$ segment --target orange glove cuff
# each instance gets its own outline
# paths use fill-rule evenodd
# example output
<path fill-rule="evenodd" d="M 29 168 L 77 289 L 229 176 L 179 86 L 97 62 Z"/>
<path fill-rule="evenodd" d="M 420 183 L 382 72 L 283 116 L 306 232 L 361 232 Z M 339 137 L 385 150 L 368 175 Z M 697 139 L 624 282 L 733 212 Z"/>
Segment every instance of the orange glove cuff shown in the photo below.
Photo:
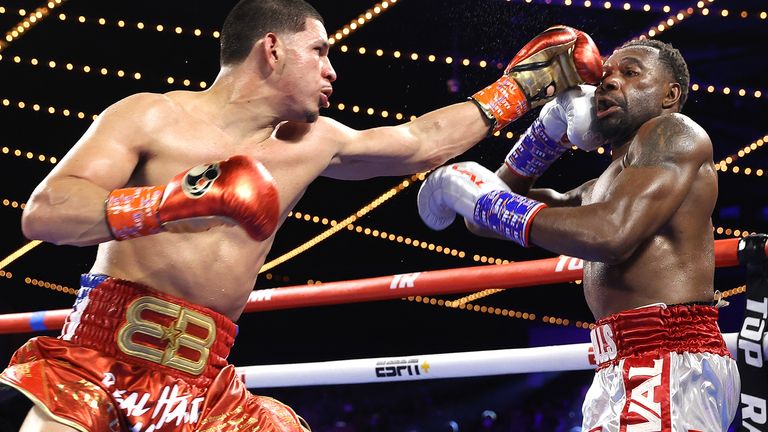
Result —
<path fill-rule="evenodd" d="M 113 236 L 117 240 L 124 240 L 158 233 L 162 231 L 158 213 L 158 209 L 164 193 L 165 186 L 150 186 L 148 187 L 141 187 L 118 189 L 111 192 L 106 203 L 106 219 Z"/>
<path fill-rule="evenodd" d="M 530 105 L 524 93 L 514 79 L 505 75 L 495 82 L 474 94 L 471 98 L 478 104 L 480 108 L 489 119 L 495 120 L 493 132 L 500 130 L 529 111 Z"/>

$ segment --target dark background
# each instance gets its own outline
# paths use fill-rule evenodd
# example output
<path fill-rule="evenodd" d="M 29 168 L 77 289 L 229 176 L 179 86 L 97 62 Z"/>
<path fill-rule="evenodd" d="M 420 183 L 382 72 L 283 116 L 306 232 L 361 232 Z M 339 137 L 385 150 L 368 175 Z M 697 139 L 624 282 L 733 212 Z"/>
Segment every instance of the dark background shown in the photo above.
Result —
<path fill-rule="evenodd" d="M 329 54 L 339 77 L 327 115 L 358 129 L 399 123 L 393 114 L 418 115 L 465 98 L 498 77 L 497 63 L 505 64 L 524 43 L 549 26 L 562 23 L 589 32 L 604 55 L 689 6 L 696 10 L 690 17 L 657 36 L 681 49 L 698 90 L 691 92 L 684 112 L 704 127 L 712 137 L 716 163 L 768 135 L 765 105 L 766 78 L 765 40 L 768 35 L 768 21 L 759 15 L 767 9 L 763 1 L 717 1 L 708 5 L 709 15 L 703 15 L 693 1 L 648 2 L 652 11 L 643 13 L 641 3 L 631 2 L 631 11 L 621 10 L 623 3 L 564 6 L 562 0 L 525 2 L 486 0 L 402 0 L 336 44 Z M 174 89 L 198 89 L 200 80 L 210 84 L 218 73 L 218 40 L 212 36 L 234 2 L 128 1 L 69 0 L 0 53 L 0 99 L 8 99 L 10 106 L 0 106 L 1 138 L 0 168 L 5 175 L 0 194 L 2 226 L 1 258 L 27 243 L 20 231 L 21 205 L 53 166 L 49 157 L 60 159 L 87 128 L 93 116 L 121 98 L 139 91 L 164 92 Z M 503 292 L 475 301 L 479 304 L 537 314 L 534 321 L 496 316 L 399 300 L 252 314 L 240 318 L 240 336 L 230 359 L 236 366 L 523 347 L 588 341 L 588 331 L 574 326 L 575 321 L 592 321 L 578 284 L 563 284 Z M 565 430 L 579 423 L 581 394 L 591 379 L 591 371 L 405 383 L 256 390 L 290 403 L 319 430 L 344 430 L 339 422 L 367 424 L 354 430 L 449 430 L 448 421 L 454 419 L 462 430 L 477 430 L 483 409 L 498 412 L 497 430 Z M 357 225 L 467 252 L 464 259 L 346 230 L 272 270 L 254 288 L 288 286 L 484 264 L 472 258 L 478 256 L 517 261 L 553 256 L 536 248 L 523 249 L 507 242 L 471 237 L 459 223 L 440 233 L 427 230 L 416 214 L 417 182 L 358 221 Z M 69 308 L 74 296 L 26 283 L 25 278 L 76 288 L 79 274 L 89 270 L 96 249 L 41 245 L 0 272 L 0 313 Z M 768 225 L 766 176 L 755 176 L 756 169 L 766 169 L 767 152 L 761 146 L 720 173 L 720 194 L 713 225 L 738 231 L 765 232 Z M 357 183 L 317 179 L 295 211 L 340 221 L 399 183 L 402 178 L 380 178 Z M 610 160 L 607 154 L 568 152 L 540 179 L 540 185 L 565 191 L 597 176 Z M 374 5 L 373 0 L 309 1 L 322 13 L 330 36 Z M 327 229 L 325 225 L 289 218 L 278 235 L 270 258 L 278 257 Z M 494 170 L 514 141 L 503 136 L 488 138 L 457 160 L 475 160 Z M 0 3 L 0 30 L 13 29 L 21 19 L 18 9 L 35 10 L 43 2 L 23 0 Z M 740 325 L 744 301 L 737 296 L 723 313 L 721 328 L 733 333 Z M 16 398 L 0 404 L 0 426 L 15 424 L 25 410 Z M 715 286 L 722 291 L 741 285 L 745 275 L 737 268 L 718 271 Z M 0 363 L 4 364 L 29 335 L 0 336 Z M 534 111 L 507 129 L 517 137 L 536 115 Z M 549 325 L 540 319 L 546 315 L 570 320 L 568 326 Z M 382 58 L 372 54 L 377 48 L 386 51 Z M 424 58 L 431 53 L 438 58 L 433 64 Z M 129 73 L 126 78 L 116 76 L 118 68 Z M 350 111 L 353 104 L 362 107 L 360 114 Z M 194 28 L 202 29 L 202 37 L 191 34 Z M 68 117 L 59 113 L 65 108 L 74 112 Z M 409 60 L 410 53 L 419 53 L 418 61 Z M 39 112 L 29 108 L 35 103 L 43 107 Z M 465 57 L 472 65 L 459 65 Z M 84 64 L 94 71 L 82 73 Z M 394 59 L 394 49 L 404 54 Z M 489 67 L 476 66 L 483 59 Z"/>

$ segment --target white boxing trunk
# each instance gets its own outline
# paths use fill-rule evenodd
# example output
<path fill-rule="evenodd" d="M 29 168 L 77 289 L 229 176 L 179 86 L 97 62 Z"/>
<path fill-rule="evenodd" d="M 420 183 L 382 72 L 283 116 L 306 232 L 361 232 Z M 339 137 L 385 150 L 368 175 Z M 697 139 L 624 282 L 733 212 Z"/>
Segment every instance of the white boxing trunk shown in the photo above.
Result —
<path fill-rule="evenodd" d="M 583 404 L 583 432 L 703 432 L 727 431 L 738 407 L 740 382 L 737 366 L 727 349 L 717 325 L 718 310 L 712 306 L 686 305 L 667 306 L 662 304 L 635 309 L 612 315 L 599 321 L 591 334 L 595 359 L 599 367 Z"/>

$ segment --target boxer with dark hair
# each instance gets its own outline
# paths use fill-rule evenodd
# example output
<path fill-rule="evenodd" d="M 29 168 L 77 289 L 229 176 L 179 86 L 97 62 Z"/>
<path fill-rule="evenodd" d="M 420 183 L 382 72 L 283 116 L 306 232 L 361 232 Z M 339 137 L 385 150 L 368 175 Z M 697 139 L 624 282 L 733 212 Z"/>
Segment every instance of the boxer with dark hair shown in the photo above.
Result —
<path fill-rule="evenodd" d="M 598 80 L 603 63 L 592 40 L 582 32 L 561 26 L 546 31 L 527 44 L 514 58 L 502 78 L 467 101 L 434 111 L 401 125 L 357 131 L 319 114 L 328 105 L 336 75 L 328 57 L 329 41 L 318 12 L 301 0 L 243 0 L 234 7 L 225 22 L 221 40 L 221 71 L 212 86 L 203 92 L 176 91 L 165 94 L 142 93 L 127 97 L 106 109 L 77 143 L 32 194 L 23 213 L 22 226 L 25 236 L 58 244 L 100 246 L 90 274 L 84 275 L 76 303 L 59 338 L 35 337 L 16 352 L 0 381 L 21 391 L 36 403 L 24 422 L 23 431 L 79 430 L 84 431 L 300 431 L 308 428 L 295 412 L 277 401 L 249 393 L 226 360 L 236 332 L 234 321 L 240 316 L 278 229 L 314 178 L 354 179 L 409 174 L 432 168 L 461 153 L 488 135 L 492 123 L 498 129 L 569 87 Z"/>
<path fill-rule="evenodd" d="M 727 431 L 738 407 L 740 382 L 736 364 L 725 345 L 717 323 L 719 302 L 714 301 L 714 243 L 711 217 L 718 194 L 711 139 L 701 127 L 679 111 L 686 99 L 689 74 L 679 51 L 657 40 L 626 43 L 606 60 L 600 85 L 568 90 L 543 107 L 539 117 L 515 145 L 497 175 L 471 161 L 437 169 L 424 183 L 419 194 L 419 209 L 423 220 L 434 229 L 445 228 L 459 212 L 474 233 L 510 239 L 524 246 L 533 245 L 585 260 L 583 281 L 586 300 L 598 323 L 591 333 L 598 369 L 583 406 L 583 431 Z M 612 162 L 600 176 L 566 193 L 530 187 L 549 165 L 572 144 L 587 151 L 604 144 L 611 145 Z"/>

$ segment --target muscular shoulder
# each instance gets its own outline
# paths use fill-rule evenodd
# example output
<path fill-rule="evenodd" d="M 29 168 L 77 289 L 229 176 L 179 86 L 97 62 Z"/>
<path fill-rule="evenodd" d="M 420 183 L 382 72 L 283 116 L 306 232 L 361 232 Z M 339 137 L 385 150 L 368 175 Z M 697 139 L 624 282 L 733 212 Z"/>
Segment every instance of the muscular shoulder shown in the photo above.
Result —
<path fill-rule="evenodd" d="M 712 145 L 709 137 L 702 127 L 684 114 L 675 113 L 658 116 L 648 121 L 640 127 L 629 149 L 627 156 L 628 165 L 639 166 L 656 165 L 667 163 L 679 163 L 687 161 L 701 163 L 712 159 Z"/>
<path fill-rule="evenodd" d="M 127 126 L 133 127 L 139 130 L 149 131 L 166 126 L 179 116 L 182 111 L 179 102 L 165 94 L 149 93 L 138 93 L 127 97 L 115 103 L 106 109 L 100 116 L 103 120 L 115 121 Z"/>

